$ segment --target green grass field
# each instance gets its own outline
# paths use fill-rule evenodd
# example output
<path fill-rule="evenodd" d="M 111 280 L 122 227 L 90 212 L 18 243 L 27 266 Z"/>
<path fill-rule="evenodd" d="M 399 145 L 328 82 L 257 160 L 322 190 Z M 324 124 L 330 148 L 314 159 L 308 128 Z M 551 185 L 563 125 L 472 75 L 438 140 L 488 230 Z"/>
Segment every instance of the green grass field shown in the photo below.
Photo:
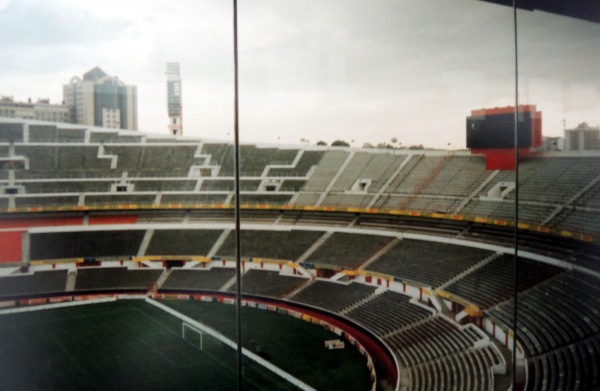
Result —
<path fill-rule="evenodd" d="M 236 351 L 205 334 L 202 352 L 181 337 L 181 320 L 140 300 L 126 300 L 116 302 L 4 315 L 0 316 L 0 389 L 6 390 L 236 390 Z M 254 351 L 258 347 L 270 355 L 271 362 L 319 390 L 369 390 L 369 378 L 363 357 L 352 348 L 338 351 L 325 351 L 322 342 L 335 336 L 320 327 L 285 315 L 244 308 L 244 339 L 246 347 Z M 229 337 L 235 332 L 235 307 L 216 303 L 188 302 L 173 302 L 166 304 L 221 331 Z M 294 390 L 294 386 L 249 359 L 244 359 L 244 390 Z"/>
<path fill-rule="evenodd" d="M 319 390 L 369 390 L 371 386 L 370 376 L 366 364 L 366 359 L 352 346 L 347 344 L 344 350 L 324 350 L 324 341 L 339 338 L 337 335 L 318 326 L 290 316 L 249 307 L 243 307 L 242 316 L 243 323 L 242 332 L 244 346 L 253 352 L 259 346 L 261 351 L 268 354 L 272 363 L 299 379 Z M 178 311 L 220 331 L 231 339 L 235 339 L 235 306 L 209 302 L 187 301 L 163 301 L 163 303 Z"/>
<path fill-rule="evenodd" d="M 181 338 L 181 321 L 150 305 L 136 300 L 73 307 L 0 316 L 0 388 L 6 390 L 235 390 L 237 385 L 235 351 L 204 334 L 204 349 L 201 351 Z M 294 390 L 293 386 L 255 363 L 244 360 L 244 389 L 255 390 Z"/>

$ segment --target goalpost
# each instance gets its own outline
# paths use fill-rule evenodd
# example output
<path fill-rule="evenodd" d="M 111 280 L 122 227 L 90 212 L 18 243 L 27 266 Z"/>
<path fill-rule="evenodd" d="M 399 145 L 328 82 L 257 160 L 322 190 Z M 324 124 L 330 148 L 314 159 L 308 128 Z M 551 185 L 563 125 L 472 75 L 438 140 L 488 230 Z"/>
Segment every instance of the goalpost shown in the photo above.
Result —
<path fill-rule="evenodd" d="M 193 346 L 200 350 L 203 350 L 203 335 L 202 331 L 195 327 L 185 322 L 182 322 L 182 338 Z"/>

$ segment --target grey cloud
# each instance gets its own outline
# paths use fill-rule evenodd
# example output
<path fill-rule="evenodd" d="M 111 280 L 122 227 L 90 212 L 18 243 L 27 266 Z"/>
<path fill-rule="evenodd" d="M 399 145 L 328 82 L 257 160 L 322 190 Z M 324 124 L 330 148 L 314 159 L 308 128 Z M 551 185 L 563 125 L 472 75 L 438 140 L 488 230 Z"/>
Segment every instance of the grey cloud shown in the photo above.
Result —
<path fill-rule="evenodd" d="M 91 12 L 77 8 L 70 8 L 44 1 L 16 1 L 0 12 L 0 47 L 18 47 L 24 50 L 28 47 L 52 45 L 89 44 L 101 41 L 114 39 L 128 27 L 128 23 L 118 19 L 106 20 L 97 19 Z"/>

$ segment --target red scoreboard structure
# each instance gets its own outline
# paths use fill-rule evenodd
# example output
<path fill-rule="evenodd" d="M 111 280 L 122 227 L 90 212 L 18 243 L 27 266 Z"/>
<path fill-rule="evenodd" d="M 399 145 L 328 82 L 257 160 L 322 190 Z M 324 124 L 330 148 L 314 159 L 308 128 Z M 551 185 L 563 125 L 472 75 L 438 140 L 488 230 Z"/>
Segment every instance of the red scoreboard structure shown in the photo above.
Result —
<path fill-rule="evenodd" d="M 500 108 L 473 110 L 466 120 L 467 148 L 471 149 L 471 154 L 484 154 L 486 158 L 486 170 L 515 170 L 515 110 L 514 106 Z M 533 155 L 542 144 L 542 125 L 541 112 L 537 111 L 535 105 L 518 105 L 517 147 L 519 159 Z"/>

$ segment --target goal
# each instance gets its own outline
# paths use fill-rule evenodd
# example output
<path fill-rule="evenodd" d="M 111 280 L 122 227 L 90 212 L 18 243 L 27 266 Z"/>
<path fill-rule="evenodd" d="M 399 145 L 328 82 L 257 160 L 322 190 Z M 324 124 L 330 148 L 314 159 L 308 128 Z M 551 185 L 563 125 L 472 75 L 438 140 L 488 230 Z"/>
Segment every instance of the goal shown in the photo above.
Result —
<path fill-rule="evenodd" d="M 200 350 L 203 350 L 203 335 L 202 331 L 191 325 L 187 323 L 183 322 L 182 325 L 182 338 L 190 344 Z"/>

